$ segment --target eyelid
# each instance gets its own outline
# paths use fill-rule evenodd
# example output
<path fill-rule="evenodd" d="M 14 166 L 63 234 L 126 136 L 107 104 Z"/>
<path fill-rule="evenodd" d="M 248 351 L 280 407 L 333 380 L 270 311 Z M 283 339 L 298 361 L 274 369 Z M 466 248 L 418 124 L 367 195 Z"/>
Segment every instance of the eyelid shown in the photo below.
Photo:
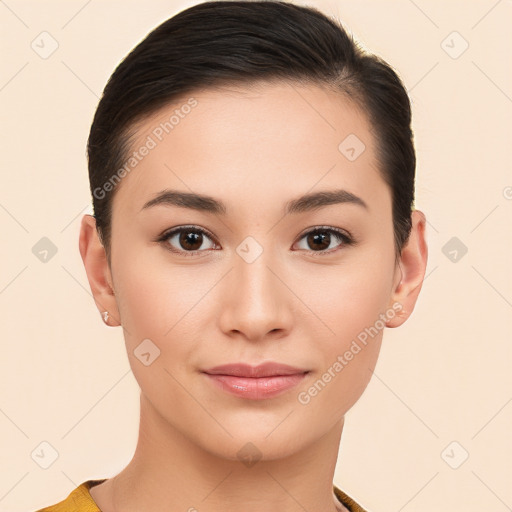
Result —
<path fill-rule="evenodd" d="M 325 225 L 319 225 L 311 228 L 307 228 L 298 238 L 299 239 L 303 238 L 306 235 L 317 232 L 333 232 L 340 236 L 346 237 L 348 239 L 352 239 L 351 234 L 347 231 L 333 226 Z"/>
<path fill-rule="evenodd" d="M 164 240 L 164 241 L 177 232 L 183 231 L 189 229 L 192 231 L 196 231 L 206 235 L 215 241 L 215 237 L 208 231 L 206 229 L 196 225 L 181 225 L 173 228 L 170 228 L 162 233 L 163 234 L 159 236 L 158 240 Z"/>

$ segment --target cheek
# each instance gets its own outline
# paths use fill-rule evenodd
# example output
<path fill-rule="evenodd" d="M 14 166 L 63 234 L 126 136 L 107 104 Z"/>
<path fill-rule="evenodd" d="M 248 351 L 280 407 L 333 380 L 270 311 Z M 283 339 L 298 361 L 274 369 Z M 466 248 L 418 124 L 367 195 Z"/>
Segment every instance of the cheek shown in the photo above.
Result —
<path fill-rule="evenodd" d="M 173 336 L 176 330 L 180 330 L 196 313 L 193 308 L 194 304 L 208 291 L 208 284 L 200 279 L 192 272 L 184 270 L 178 266 L 172 266 L 167 260 L 163 249 L 142 247 L 138 249 L 118 251 L 122 255 L 115 263 L 117 288 L 119 292 L 118 304 L 121 316 L 128 337 L 153 337 L 164 340 Z"/>
<path fill-rule="evenodd" d="M 305 407 L 304 412 L 312 421 L 312 428 L 323 428 L 336 422 L 357 402 L 369 383 L 378 358 L 385 324 L 380 315 L 385 312 L 389 298 L 387 280 L 382 278 L 383 274 L 376 272 L 355 272 L 349 275 L 340 277 L 333 292 L 317 295 L 315 305 L 310 309 L 315 309 L 324 323 L 329 328 L 315 329 L 316 351 L 321 362 L 307 383 L 299 390 L 298 403 Z"/>
<path fill-rule="evenodd" d="M 308 298 L 304 300 L 313 312 L 323 321 L 317 325 L 321 330 L 327 354 L 331 357 L 333 353 L 337 353 L 344 350 L 344 346 L 366 329 L 374 325 L 388 306 L 390 295 L 393 269 L 391 259 L 388 263 L 382 258 L 371 259 L 360 256 L 357 262 L 350 262 L 335 269 L 331 269 L 323 276 L 317 274 L 314 287 L 303 284 L 302 290 L 298 292 L 299 296 Z M 377 327 L 382 327 L 380 321 Z"/>
<path fill-rule="evenodd" d="M 119 284 L 116 288 L 117 301 L 123 325 L 126 348 L 134 375 L 142 389 L 152 394 L 171 389 L 179 390 L 179 386 L 171 375 L 180 381 L 201 341 L 201 337 L 196 335 L 199 323 L 207 320 L 211 314 L 211 305 L 215 295 L 209 292 L 219 277 L 214 275 L 199 277 L 199 273 L 177 266 L 171 267 L 163 254 L 156 250 L 138 251 L 127 252 L 116 263 L 116 277 Z M 161 398 L 165 401 L 169 401 L 169 396 Z M 153 361 L 147 366 L 143 363 L 148 361 Z"/>
<path fill-rule="evenodd" d="M 297 401 L 303 412 L 308 418 L 311 430 L 326 430 L 340 420 L 360 398 L 370 381 L 378 356 L 381 344 L 381 333 L 365 344 L 358 341 L 344 345 L 344 349 L 332 354 L 332 358 L 322 371 L 314 375 L 304 387 L 298 391 Z"/>
<path fill-rule="evenodd" d="M 120 299 L 118 303 L 123 324 L 125 343 L 127 353 L 133 374 L 145 396 L 158 411 L 166 412 L 178 410 L 191 400 L 180 383 L 185 383 L 186 365 L 197 346 L 190 336 L 199 310 L 194 309 L 194 305 L 207 290 L 205 282 L 205 287 L 183 282 L 179 269 L 172 274 L 160 266 L 150 265 L 146 262 L 126 259 L 118 267 L 119 281 L 123 283 L 119 288 Z"/>
<path fill-rule="evenodd" d="M 379 355 L 385 322 L 380 314 L 385 314 L 389 299 L 393 263 L 392 259 L 369 254 L 367 258 L 362 254 L 358 263 L 341 267 L 323 283 L 322 293 L 309 294 L 309 306 L 323 322 L 315 324 L 315 336 L 311 337 L 317 341 L 316 349 L 321 358 L 322 363 L 318 370 L 302 389 L 297 401 L 310 410 L 306 413 L 312 418 L 323 417 L 323 421 L 335 422 L 357 401 L 369 383 Z M 303 287 L 303 297 L 307 296 L 307 288 Z"/>

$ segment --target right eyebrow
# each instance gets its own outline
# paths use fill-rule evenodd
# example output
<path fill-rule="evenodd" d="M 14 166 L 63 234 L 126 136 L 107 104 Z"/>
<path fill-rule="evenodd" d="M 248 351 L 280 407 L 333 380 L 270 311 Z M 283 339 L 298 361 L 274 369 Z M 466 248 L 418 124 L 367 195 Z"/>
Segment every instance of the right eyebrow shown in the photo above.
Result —
<path fill-rule="evenodd" d="M 141 210 L 156 206 L 156 205 L 175 206 L 209 212 L 216 215 L 226 215 L 226 206 L 220 201 L 210 196 L 187 192 L 166 189 L 159 193 L 152 199 L 145 203 Z"/>

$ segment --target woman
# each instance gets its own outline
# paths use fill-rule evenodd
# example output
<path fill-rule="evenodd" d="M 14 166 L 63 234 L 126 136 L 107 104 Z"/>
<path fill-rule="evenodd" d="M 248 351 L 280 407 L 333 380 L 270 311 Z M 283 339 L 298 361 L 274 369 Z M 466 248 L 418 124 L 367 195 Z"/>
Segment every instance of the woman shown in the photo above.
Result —
<path fill-rule="evenodd" d="M 413 208 L 415 163 L 409 98 L 398 76 L 383 60 L 362 51 L 340 25 L 316 10 L 282 1 L 209 1 L 184 10 L 157 27 L 119 65 L 106 86 L 94 118 L 88 142 L 89 174 L 95 216 L 83 216 L 79 246 L 95 302 L 107 326 L 122 326 L 131 367 L 141 389 L 139 439 L 133 459 L 117 476 L 83 482 L 63 501 L 43 511 L 151 512 L 156 511 L 365 511 L 333 482 L 345 414 L 365 391 L 378 357 L 384 327 L 398 327 L 410 316 L 420 291 L 427 261 L 424 214 Z"/>

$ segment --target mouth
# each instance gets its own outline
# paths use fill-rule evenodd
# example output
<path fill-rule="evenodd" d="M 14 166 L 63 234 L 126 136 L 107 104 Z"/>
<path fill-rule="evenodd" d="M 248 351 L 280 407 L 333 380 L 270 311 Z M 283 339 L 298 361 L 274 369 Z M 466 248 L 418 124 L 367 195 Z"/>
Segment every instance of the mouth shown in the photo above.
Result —
<path fill-rule="evenodd" d="M 203 372 L 211 382 L 224 391 L 236 396 L 248 399 L 259 400 L 271 398 L 282 394 L 296 386 L 302 381 L 309 372 L 308 370 L 272 362 L 257 366 L 253 366 L 243 363 L 223 365 L 212 368 Z"/>

